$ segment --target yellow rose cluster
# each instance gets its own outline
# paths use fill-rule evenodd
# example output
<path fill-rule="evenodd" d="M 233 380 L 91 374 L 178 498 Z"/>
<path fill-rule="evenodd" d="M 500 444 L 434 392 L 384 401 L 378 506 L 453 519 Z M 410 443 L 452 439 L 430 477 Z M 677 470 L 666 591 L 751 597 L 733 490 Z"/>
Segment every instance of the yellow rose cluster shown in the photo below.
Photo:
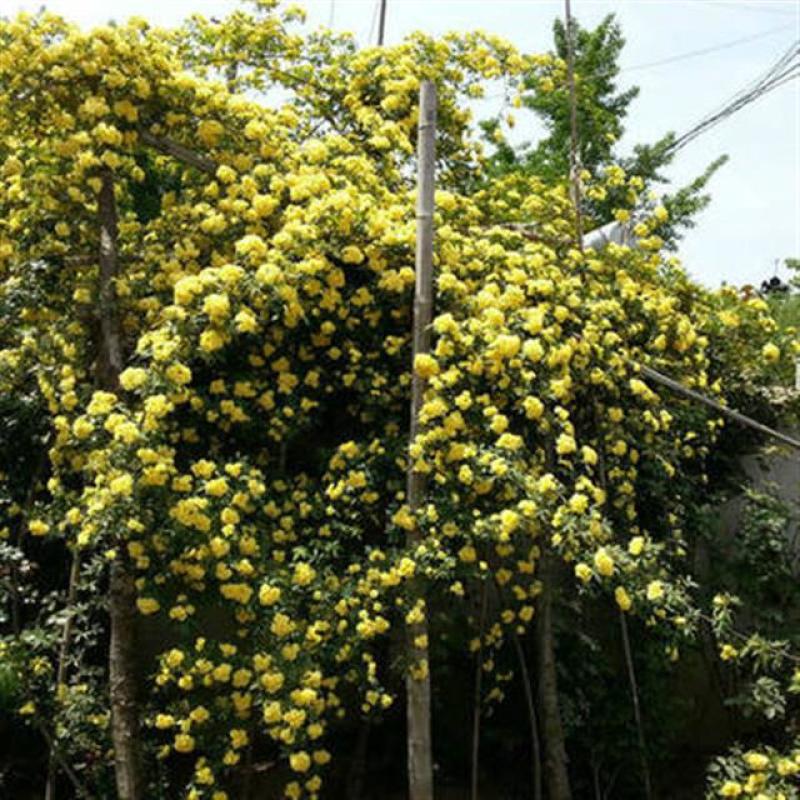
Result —
<path fill-rule="evenodd" d="M 137 609 L 163 640 L 143 718 L 162 759 L 192 759 L 186 798 L 224 800 L 255 742 L 285 757 L 288 798 L 320 795 L 329 724 L 347 713 L 378 713 L 393 702 L 382 681 L 386 632 L 424 620 L 428 606 L 406 599 L 410 580 L 462 596 L 488 583 L 497 589 L 496 615 L 475 635 L 488 665 L 511 631 L 523 634 L 535 614 L 543 556 L 568 563 L 579 591 L 606 592 L 623 611 L 680 628 L 686 621 L 688 593 L 671 566 L 681 555 L 681 515 L 647 513 L 641 475 L 667 480 L 686 464 L 701 465 L 722 423 L 680 413 L 681 404 L 644 380 L 637 365 L 651 364 L 696 388 L 722 396 L 721 376 L 753 352 L 773 367 L 792 345 L 772 342 L 772 322 L 759 303 L 699 289 L 653 242 L 664 214 L 654 213 L 638 224 L 647 248 L 576 249 L 569 192 L 526 175 L 487 180 L 484 146 L 471 126 L 467 100 L 481 95 L 486 80 L 501 80 L 515 93 L 528 72 L 544 82 L 563 81 L 563 63 L 525 55 L 481 32 L 432 40 L 418 33 L 396 47 L 356 50 L 331 34 L 302 39 L 267 1 L 255 16 L 243 13 L 165 33 L 136 22 L 84 32 L 47 13 L 0 22 L 0 300 L 15 311 L 13 320 L 0 322 L 0 382 L 5 393 L 33 384 L 52 431 L 47 457 L 49 501 L 26 529 L 81 551 L 108 553 L 134 576 Z M 436 216 L 436 294 L 432 352 L 411 362 L 410 314 L 414 279 L 413 142 L 420 80 L 438 83 L 440 179 Z M 100 292 L 98 198 L 106 176 L 113 175 L 119 271 L 110 294 Z M 116 391 L 96 386 L 97 342 L 112 311 L 118 322 L 121 359 Z M 407 413 L 412 371 L 426 380 L 420 436 L 407 443 Z M 409 464 L 427 477 L 426 504 L 412 513 L 404 493 Z M 273 108 L 253 100 L 254 93 L 275 88 L 290 99 Z M 619 169 L 595 182 L 628 186 L 634 206 L 637 186 Z M 227 85 L 216 72 L 220 51 L 234 53 Z M 421 544 L 407 548 L 405 532 L 420 530 Z"/>

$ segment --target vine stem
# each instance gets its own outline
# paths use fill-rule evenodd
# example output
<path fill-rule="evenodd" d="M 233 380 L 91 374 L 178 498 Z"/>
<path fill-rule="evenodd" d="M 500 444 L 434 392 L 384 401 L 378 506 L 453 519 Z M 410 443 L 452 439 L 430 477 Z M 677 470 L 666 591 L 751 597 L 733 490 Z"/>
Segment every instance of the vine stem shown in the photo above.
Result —
<path fill-rule="evenodd" d="M 527 662 L 519 635 L 515 631 L 513 635 L 515 650 L 519 663 L 529 720 L 531 735 L 533 794 L 534 800 L 542 800 L 542 770 L 541 747 L 538 729 L 538 722 L 531 678 L 527 666 Z"/>
<path fill-rule="evenodd" d="M 646 800 L 652 800 L 653 795 L 647 754 L 646 741 L 643 727 L 638 689 L 629 636 L 627 620 L 623 611 L 619 608 L 619 617 L 627 672 L 632 699 L 635 722 L 640 753 L 641 767 Z"/>
<path fill-rule="evenodd" d="M 68 665 L 76 603 L 80 578 L 80 551 L 75 549 L 72 553 L 67 595 L 65 607 L 65 615 L 59 652 L 56 675 L 56 702 L 60 701 L 61 695 L 66 687 Z M 57 760 L 55 750 L 51 744 L 48 762 L 47 780 L 45 790 L 45 800 L 55 800 L 56 794 L 56 774 Z"/>
<path fill-rule="evenodd" d="M 479 759 L 480 737 L 482 680 L 483 666 L 483 643 L 488 601 L 486 586 L 484 581 L 481 586 L 481 602 L 479 628 L 479 644 L 476 656 L 474 691 L 473 722 L 471 761 L 471 800 L 478 800 L 479 794 Z"/>

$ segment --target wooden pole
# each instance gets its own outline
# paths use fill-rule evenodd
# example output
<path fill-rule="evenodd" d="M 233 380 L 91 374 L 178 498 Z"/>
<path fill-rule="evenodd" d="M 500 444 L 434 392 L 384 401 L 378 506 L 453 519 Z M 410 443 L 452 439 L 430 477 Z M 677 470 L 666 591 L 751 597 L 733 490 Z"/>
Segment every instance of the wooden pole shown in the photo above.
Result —
<path fill-rule="evenodd" d="M 430 351 L 430 330 L 433 302 L 433 222 L 435 177 L 436 91 L 434 83 L 426 80 L 421 83 L 418 131 L 418 177 L 415 293 L 413 315 L 413 359 Z M 433 800 L 433 781 L 428 634 L 427 618 L 407 626 L 407 748 L 409 800 Z M 425 475 L 415 470 L 413 460 L 409 456 L 407 498 L 412 515 L 424 505 L 426 486 Z M 412 359 L 412 390 L 410 424 L 410 444 L 414 442 L 420 430 L 419 415 L 427 382 L 414 371 Z M 425 601 L 424 586 L 418 581 L 413 581 L 408 596 L 410 609 Z M 415 551 L 422 537 L 417 525 L 407 535 L 408 550 Z"/>
<path fill-rule="evenodd" d="M 572 800 L 564 729 L 560 710 L 553 609 L 556 583 L 558 582 L 560 562 L 552 554 L 546 553 L 540 560 L 539 568 L 542 582 L 542 591 L 538 598 L 535 622 L 537 669 L 537 683 L 538 703 L 542 725 L 543 764 L 546 778 L 547 796 L 550 800 Z"/>
<path fill-rule="evenodd" d="M 380 0 L 379 22 L 378 31 L 378 46 L 384 46 L 387 5 L 388 0 Z"/>
<path fill-rule="evenodd" d="M 573 202 L 575 210 L 576 237 L 578 247 L 583 250 L 583 224 L 581 206 L 582 201 L 577 113 L 577 103 L 574 64 L 574 33 L 570 0 L 565 0 L 567 59 L 567 69 L 570 103 L 570 176 Z"/>
<path fill-rule="evenodd" d="M 110 638 L 109 653 L 109 674 L 111 709 L 111 730 L 114 753 L 117 800 L 144 800 L 144 790 L 139 747 L 139 724 L 136 691 L 136 591 L 133 576 L 122 541 L 116 541 L 116 553 L 110 568 L 109 591 Z M 102 182 L 98 200 L 98 220 L 100 228 L 99 277 L 100 350 L 97 362 L 97 383 L 103 390 L 119 392 L 119 377 L 122 367 L 122 340 L 115 285 L 118 273 L 117 216 L 113 173 L 106 167 L 101 174 Z"/>

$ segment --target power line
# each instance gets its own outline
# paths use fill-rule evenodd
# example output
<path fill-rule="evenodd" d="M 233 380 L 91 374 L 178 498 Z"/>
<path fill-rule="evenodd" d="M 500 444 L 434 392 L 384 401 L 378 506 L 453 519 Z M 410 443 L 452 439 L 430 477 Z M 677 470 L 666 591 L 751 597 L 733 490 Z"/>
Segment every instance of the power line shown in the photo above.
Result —
<path fill-rule="evenodd" d="M 794 25 L 785 25 L 765 30 L 753 35 L 732 40 L 697 50 L 682 53 L 655 61 L 636 64 L 626 67 L 605 71 L 597 71 L 586 77 L 592 78 L 653 68 L 665 65 L 731 48 L 767 37 L 776 33 L 794 29 Z M 506 93 L 495 93 L 484 98 L 488 100 L 504 97 Z"/>
<path fill-rule="evenodd" d="M 753 84 L 752 82 L 736 94 L 720 109 L 708 115 L 689 130 L 676 139 L 668 149 L 674 153 L 705 132 L 731 116 L 742 108 L 757 100 L 771 91 L 800 76 L 800 40 L 796 40 L 793 44 L 764 75 Z"/>
<path fill-rule="evenodd" d="M 794 2 L 794 10 L 785 10 L 767 6 L 766 3 L 757 5 L 751 4 L 744 2 L 734 2 L 723 0 L 701 0 L 706 6 L 719 7 L 725 9 L 746 11 L 787 17 L 800 15 L 800 3 Z M 783 5 L 789 5 L 789 3 L 783 3 Z"/>

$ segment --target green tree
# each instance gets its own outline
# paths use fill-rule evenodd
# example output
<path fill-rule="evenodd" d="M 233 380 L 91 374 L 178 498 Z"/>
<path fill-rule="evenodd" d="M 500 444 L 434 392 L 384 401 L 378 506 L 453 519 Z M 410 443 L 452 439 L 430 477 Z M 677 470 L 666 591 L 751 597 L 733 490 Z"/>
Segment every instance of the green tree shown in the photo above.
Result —
<path fill-rule="evenodd" d="M 613 164 L 621 166 L 629 176 L 638 176 L 649 189 L 665 182 L 664 170 L 675 158 L 675 133 L 669 132 L 655 142 L 635 145 L 627 155 L 619 151 L 618 143 L 625 131 L 625 121 L 640 90 L 635 86 L 622 90 L 617 86 L 620 69 L 619 60 L 626 42 L 615 15 L 610 14 L 594 29 L 584 28 L 573 19 L 578 141 L 578 154 L 581 167 L 595 174 Z M 535 174 L 550 183 L 567 180 L 570 167 L 570 93 L 566 80 L 554 84 L 531 74 L 525 81 L 526 92 L 522 100 L 523 106 L 537 114 L 547 133 L 534 144 L 528 143 L 515 147 L 507 143 L 500 143 L 493 157 L 493 171 L 502 174 L 518 170 Z M 694 218 L 711 201 L 706 188 L 712 176 L 728 159 L 722 156 L 713 162 L 693 181 L 662 199 L 671 216 L 658 232 L 673 248 L 684 230 L 694 226 Z M 623 186 L 616 190 L 610 190 L 602 197 L 585 198 L 585 213 L 594 227 L 612 221 L 614 209 L 623 206 L 628 188 Z M 566 62 L 568 53 L 566 25 L 558 18 L 553 25 L 554 43 L 553 54 Z"/>

